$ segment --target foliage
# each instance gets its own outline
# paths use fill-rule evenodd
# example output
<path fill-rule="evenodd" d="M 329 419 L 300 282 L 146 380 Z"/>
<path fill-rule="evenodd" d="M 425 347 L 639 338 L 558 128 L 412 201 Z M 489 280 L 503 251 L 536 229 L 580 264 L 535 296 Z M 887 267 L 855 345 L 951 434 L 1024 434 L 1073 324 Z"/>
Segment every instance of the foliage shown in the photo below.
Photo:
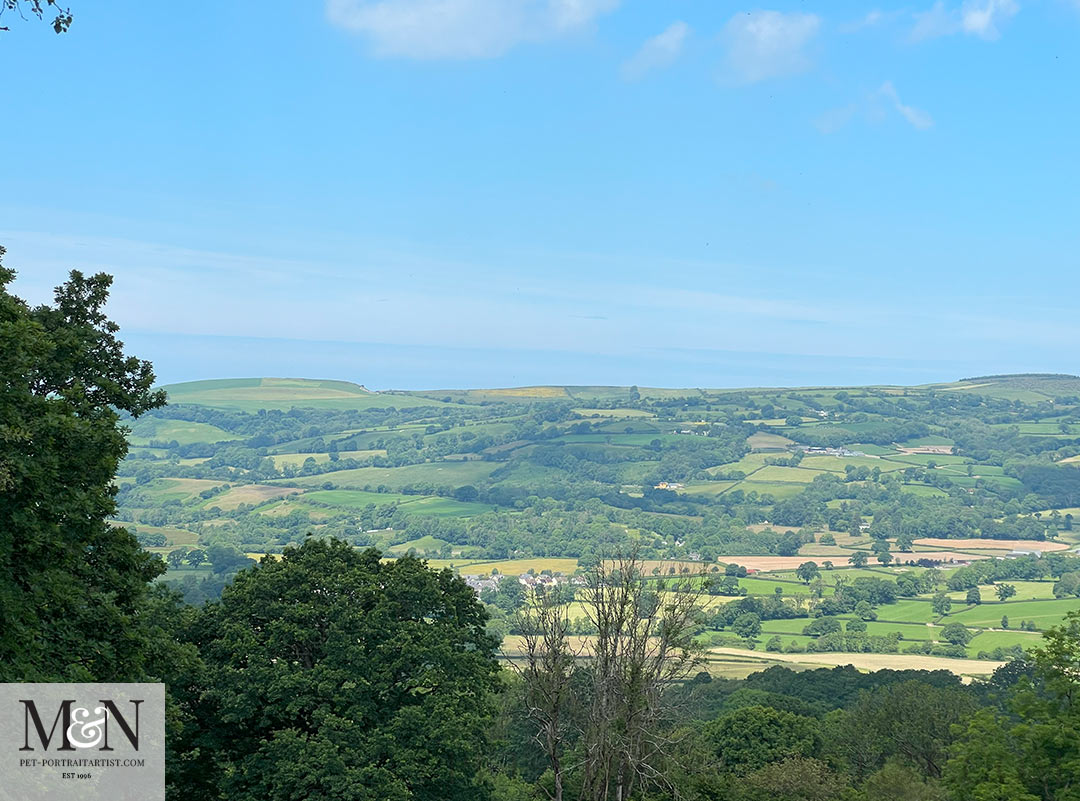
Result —
<path fill-rule="evenodd" d="M 150 364 L 125 355 L 116 335 L 118 328 L 102 312 L 112 279 L 72 272 L 69 281 L 55 291 L 54 305 L 31 308 L 6 290 L 15 273 L 0 266 L 0 468 L 0 681 L 130 681 L 142 676 L 149 636 L 137 616 L 148 582 L 164 569 L 160 561 L 141 550 L 133 534 L 106 522 L 115 514 L 113 479 L 127 450 L 118 409 L 137 416 L 164 403 L 164 395 L 151 389 L 154 378 Z"/>

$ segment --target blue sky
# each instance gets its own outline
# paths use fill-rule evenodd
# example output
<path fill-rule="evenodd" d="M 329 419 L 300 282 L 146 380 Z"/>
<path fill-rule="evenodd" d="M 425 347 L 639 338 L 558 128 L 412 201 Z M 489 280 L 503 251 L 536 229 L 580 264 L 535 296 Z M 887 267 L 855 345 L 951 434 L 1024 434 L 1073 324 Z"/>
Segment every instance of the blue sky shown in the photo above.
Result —
<path fill-rule="evenodd" d="M 209 13 L 176 13 L 166 4 L 72 2 L 76 21 L 66 36 L 6 16 L 11 32 L 0 35 L 0 146 L 0 235 L 21 296 L 41 302 L 71 267 L 116 275 L 111 311 L 133 351 L 153 360 L 163 381 L 255 375 L 330 376 L 385 388 L 581 383 L 700 386 L 913 383 L 1010 370 L 1080 372 L 1076 302 L 1080 285 L 1080 103 L 1080 0 L 973 0 L 876 7 L 844 2 L 753 5 L 685 0 L 351 0 L 220 3 Z"/>

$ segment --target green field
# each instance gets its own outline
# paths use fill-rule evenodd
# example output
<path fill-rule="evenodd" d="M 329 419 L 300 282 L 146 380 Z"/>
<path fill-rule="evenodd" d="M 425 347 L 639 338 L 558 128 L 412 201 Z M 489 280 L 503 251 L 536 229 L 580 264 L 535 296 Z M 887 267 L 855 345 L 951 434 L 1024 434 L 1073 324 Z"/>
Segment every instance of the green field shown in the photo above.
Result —
<path fill-rule="evenodd" d="M 164 386 L 171 404 L 196 404 L 219 408 L 253 412 L 263 409 L 288 410 L 295 407 L 327 409 L 404 408 L 418 406 L 438 406 L 441 402 L 409 395 L 374 393 L 358 385 L 343 381 L 278 378 L 252 378 L 248 379 L 225 379 L 190 382 Z"/>
<path fill-rule="evenodd" d="M 128 439 L 131 444 L 137 446 L 146 446 L 152 441 L 161 441 L 166 442 L 175 441 L 182 445 L 204 442 L 211 443 L 240 439 L 238 435 L 232 434 L 220 428 L 206 423 L 149 417 L 143 417 L 131 423 Z"/>
<path fill-rule="evenodd" d="M 471 461 L 467 462 L 445 462 L 418 464 L 395 468 L 364 467 L 289 480 L 288 484 L 303 487 L 318 487 L 327 482 L 333 483 L 336 487 L 362 489 L 366 486 L 374 487 L 383 486 L 395 490 L 413 484 L 425 483 L 440 486 L 457 487 L 482 483 L 498 465 L 488 462 Z"/>
<path fill-rule="evenodd" d="M 464 502 L 438 496 L 391 494 L 348 490 L 322 490 L 303 494 L 297 500 L 301 502 L 312 501 L 346 509 L 361 509 L 372 504 L 377 506 L 398 502 L 403 512 L 410 514 L 421 514 L 440 517 L 468 517 L 490 511 L 491 507 L 483 504 Z"/>
<path fill-rule="evenodd" d="M 952 611 L 943 622 L 960 622 L 970 626 L 1000 628 L 1002 615 L 1008 616 L 1011 628 L 1017 628 L 1023 620 L 1032 620 L 1039 629 L 1044 629 L 1057 624 L 1063 619 L 1066 613 L 1080 609 L 1080 598 L 1032 601 L 984 602 L 980 605 L 958 611 Z"/>

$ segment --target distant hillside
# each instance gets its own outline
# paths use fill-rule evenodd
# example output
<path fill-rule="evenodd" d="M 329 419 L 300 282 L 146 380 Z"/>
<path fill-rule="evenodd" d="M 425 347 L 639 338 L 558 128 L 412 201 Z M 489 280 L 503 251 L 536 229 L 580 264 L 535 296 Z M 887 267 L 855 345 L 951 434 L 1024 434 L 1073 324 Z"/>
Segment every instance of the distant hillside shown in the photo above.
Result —
<path fill-rule="evenodd" d="M 985 396 L 1034 403 L 1072 396 L 1080 396 L 1080 377 L 1067 374 L 1044 374 L 1028 373 L 1024 374 L 995 375 L 967 378 L 952 383 L 928 385 L 923 388 L 951 391 L 965 391 Z"/>
<path fill-rule="evenodd" d="M 345 381 L 286 378 L 245 378 L 208 380 L 173 384 L 164 386 L 171 404 L 193 404 L 252 412 L 261 409 L 276 409 L 287 410 L 294 407 L 303 407 L 325 409 L 357 409 L 395 407 L 402 408 L 425 405 L 431 405 L 432 401 L 403 395 L 389 395 L 370 391 L 361 385 Z"/>

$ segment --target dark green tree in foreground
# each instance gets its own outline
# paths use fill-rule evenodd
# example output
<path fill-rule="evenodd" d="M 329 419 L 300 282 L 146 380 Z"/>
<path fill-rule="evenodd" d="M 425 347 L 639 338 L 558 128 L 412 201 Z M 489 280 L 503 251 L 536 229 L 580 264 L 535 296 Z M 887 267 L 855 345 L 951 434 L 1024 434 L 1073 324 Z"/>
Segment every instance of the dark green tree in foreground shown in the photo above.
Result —
<path fill-rule="evenodd" d="M 154 379 L 150 363 L 125 356 L 115 325 L 102 313 L 112 278 L 103 274 L 87 277 L 73 271 L 69 281 L 56 290 L 54 304 L 32 308 L 6 290 L 15 273 L 0 266 L 0 681 L 130 680 L 142 677 L 148 636 L 139 611 L 150 581 L 164 569 L 160 561 L 141 550 L 133 535 L 106 522 L 115 511 L 112 479 L 128 448 L 119 419 L 120 409 L 136 415 L 164 404 L 164 393 L 152 391 Z"/>
<path fill-rule="evenodd" d="M 219 601 L 205 606 L 193 619 L 188 636 L 198 645 L 204 667 L 197 674 L 172 681 L 185 720 L 170 778 L 172 797 L 257 801 L 453 801 L 488 797 L 477 775 L 484 760 L 492 712 L 492 695 L 499 683 L 494 640 L 485 633 L 486 614 L 470 588 L 448 571 L 434 572 L 410 556 L 383 564 L 377 551 L 360 552 L 337 540 L 308 540 L 301 548 L 287 549 L 279 562 L 268 557 L 253 568 L 240 572 Z"/>

